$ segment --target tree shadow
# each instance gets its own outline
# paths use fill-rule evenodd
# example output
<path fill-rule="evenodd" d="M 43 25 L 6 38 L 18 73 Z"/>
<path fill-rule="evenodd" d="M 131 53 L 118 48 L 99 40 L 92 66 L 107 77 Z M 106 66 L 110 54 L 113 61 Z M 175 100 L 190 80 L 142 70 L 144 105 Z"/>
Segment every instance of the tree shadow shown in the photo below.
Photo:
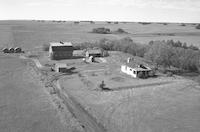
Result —
<path fill-rule="evenodd" d="M 85 57 L 82 56 L 72 56 L 71 59 L 81 59 Z"/>
<path fill-rule="evenodd" d="M 79 72 L 75 71 L 77 69 L 75 67 L 71 67 L 71 68 L 63 70 L 62 71 L 61 73 L 65 74 L 63 75 L 68 75 L 77 74 Z"/>

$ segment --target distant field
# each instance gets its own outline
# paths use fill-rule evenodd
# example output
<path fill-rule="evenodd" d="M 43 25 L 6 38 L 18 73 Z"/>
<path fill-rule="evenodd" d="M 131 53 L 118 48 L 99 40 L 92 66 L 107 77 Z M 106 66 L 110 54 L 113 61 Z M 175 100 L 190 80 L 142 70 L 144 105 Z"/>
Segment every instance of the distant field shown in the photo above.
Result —
<path fill-rule="evenodd" d="M 105 22 L 95 22 L 95 24 L 91 24 L 86 22 L 82 22 L 79 24 L 75 24 L 72 22 L 59 23 L 53 22 L 47 21 L 49 22 L 25 21 L 0 21 L 0 48 L 6 46 L 21 46 L 27 49 L 31 49 L 42 45 L 51 41 L 70 41 L 74 43 L 87 42 L 93 42 L 103 38 L 114 39 L 119 39 L 125 37 L 131 37 L 135 42 L 146 43 L 152 40 L 166 40 L 170 39 L 179 40 L 185 42 L 189 44 L 193 44 L 200 47 L 200 30 L 195 29 L 195 25 L 190 24 L 186 24 L 186 26 L 180 26 L 181 24 L 172 23 L 167 25 L 155 23 L 144 25 L 137 23 L 130 23 L 108 24 Z M 93 28 L 97 28 L 100 27 L 104 27 L 109 28 L 113 31 L 121 28 L 128 32 L 130 34 L 99 34 L 89 33 Z"/>

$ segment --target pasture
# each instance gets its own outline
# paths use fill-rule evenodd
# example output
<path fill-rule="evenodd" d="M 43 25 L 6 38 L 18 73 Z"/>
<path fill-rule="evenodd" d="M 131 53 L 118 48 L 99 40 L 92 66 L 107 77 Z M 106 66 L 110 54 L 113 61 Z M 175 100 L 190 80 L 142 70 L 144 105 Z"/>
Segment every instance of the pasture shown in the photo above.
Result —
<path fill-rule="evenodd" d="M 50 21 L 39 22 L 37 21 L 0 21 L 0 47 L 4 47 L 17 46 L 23 47 L 23 49 L 32 49 L 37 47 L 41 47 L 43 44 L 47 44 L 52 41 L 70 41 L 73 43 L 90 42 L 94 42 L 99 40 L 103 38 L 114 39 L 118 39 L 126 37 L 129 37 L 133 39 L 133 41 L 140 43 L 145 44 L 152 40 L 167 40 L 171 39 L 179 41 L 188 43 L 188 45 L 192 44 L 199 47 L 200 41 L 200 30 L 196 29 L 194 24 L 185 24 L 187 25 L 182 27 L 180 23 L 170 23 L 166 25 L 159 23 L 153 23 L 144 25 L 139 23 L 127 23 L 109 24 L 105 22 L 95 22 L 95 25 L 88 22 L 81 22 L 78 24 L 74 24 L 73 22 L 69 21 L 59 23 Z M 100 34 L 90 33 L 93 28 L 98 28 L 101 27 L 105 27 L 110 29 L 114 31 L 120 28 L 124 29 L 129 34 Z"/>
<path fill-rule="evenodd" d="M 195 25 L 189 24 L 182 26 L 178 23 L 163 24 L 159 23 L 144 24 L 138 23 L 127 23 L 109 24 L 105 22 L 98 22 L 92 23 L 84 22 L 76 23 L 69 21 L 64 22 L 42 21 L 0 21 L 0 49 L 4 47 L 21 47 L 25 52 L 25 56 L 21 56 L 22 59 L 31 58 L 41 65 L 41 69 L 47 76 L 41 76 L 29 66 L 27 61 L 19 59 L 19 56 L 4 54 L 0 55 L 1 70 L 0 83 L 1 96 L 0 97 L 0 126 L 2 131 L 78 131 L 78 127 L 84 128 L 79 119 L 78 125 L 73 119 L 78 117 L 74 116 L 73 109 L 66 105 L 64 110 L 58 107 L 55 102 L 56 92 L 52 96 L 44 87 L 41 78 L 48 81 L 48 75 L 57 75 L 49 69 L 55 63 L 60 62 L 65 63 L 70 67 L 74 67 L 74 72 L 66 75 L 59 79 L 60 85 L 64 93 L 70 95 L 74 109 L 78 109 L 78 115 L 90 123 L 93 121 L 100 124 L 109 132 L 165 132 L 195 132 L 200 131 L 199 123 L 200 119 L 200 104 L 200 86 L 195 82 L 176 75 L 169 77 L 159 72 L 157 78 L 140 79 L 131 77 L 121 72 L 120 69 L 121 64 L 125 62 L 128 57 L 132 57 L 131 55 L 116 51 L 109 51 L 110 56 L 103 58 L 95 58 L 97 62 L 91 63 L 85 63 L 80 56 L 82 51 L 75 51 L 76 57 L 72 59 L 62 60 L 49 60 L 47 52 L 42 51 L 42 46 L 52 41 L 70 41 L 75 44 L 85 42 L 94 42 L 103 38 L 114 39 L 129 37 L 134 41 L 142 44 L 146 44 L 152 40 L 166 40 L 173 39 L 200 47 L 200 30 L 195 29 Z M 101 34 L 91 33 L 92 29 L 102 27 L 111 29 L 111 31 L 116 31 L 119 27 L 129 33 L 125 34 Z M 106 85 L 107 91 L 103 91 L 99 89 L 99 85 L 103 80 Z M 141 61 L 146 61 L 142 58 L 134 57 L 134 60 Z M 67 115 L 63 115 L 60 113 L 66 110 Z"/>
<path fill-rule="evenodd" d="M 200 88 L 198 84 L 194 82 L 175 75 L 171 77 L 167 77 L 159 74 L 157 78 L 141 79 L 133 78 L 125 74 L 120 71 L 120 66 L 123 61 L 121 58 L 126 58 L 128 55 L 118 52 L 114 52 L 109 55 L 111 56 L 104 58 L 108 61 L 106 63 L 100 62 L 96 64 L 79 64 L 80 60 L 73 61 L 73 66 L 77 66 L 77 73 L 63 77 L 60 81 L 61 85 L 67 93 L 74 97 L 74 99 L 78 102 L 100 123 L 110 132 L 129 132 L 133 131 L 138 132 L 145 132 L 149 131 L 156 132 L 160 132 L 164 131 L 169 132 L 195 132 L 200 130 L 198 123 L 200 119 L 199 116 L 199 97 L 200 95 L 199 90 Z M 104 80 L 106 89 L 107 88 L 111 90 L 100 91 L 99 86 L 102 80 Z"/>

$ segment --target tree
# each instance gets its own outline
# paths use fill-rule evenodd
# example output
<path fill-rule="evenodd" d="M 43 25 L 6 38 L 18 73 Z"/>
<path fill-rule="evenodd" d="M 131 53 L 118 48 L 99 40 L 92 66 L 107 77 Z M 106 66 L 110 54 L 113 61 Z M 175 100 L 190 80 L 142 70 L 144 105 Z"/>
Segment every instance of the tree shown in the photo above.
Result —
<path fill-rule="evenodd" d="M 169 46 L 163 43 L 158 41 L 159 42 L 155 42 L 145 54 L 145 58 L 150 60 L 157 64 L 157 65 L 161 65 L 165 67 L 168 67 L 166 66 L 170 67 L 171 63 L 171 58 L 173 55 L 172 48 Z"/>
<path fill-rule="evenodd" d="M 200 25 L 199 23 L 196 27 L 196 29 L 200 29 Z"/>

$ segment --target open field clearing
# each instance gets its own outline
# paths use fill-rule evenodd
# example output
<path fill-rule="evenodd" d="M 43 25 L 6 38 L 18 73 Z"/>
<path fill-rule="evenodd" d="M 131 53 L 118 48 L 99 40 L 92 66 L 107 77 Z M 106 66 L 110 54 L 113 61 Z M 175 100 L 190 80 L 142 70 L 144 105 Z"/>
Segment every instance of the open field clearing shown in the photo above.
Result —
<path fill-rule="evenodd" d="M 99 71 L 97 67 L 95 71 L 87 72 L 86 73 L 82 72 L 78 74 L 74 74 L 64 77 L 60 81 L 61 85 L 67 93 L 73 97 L 78 102 L 100 123 L 110 132 L 128 132 L 132 131 L 139 132 L 148 132 L 146 131 L 155 132 L 195 132 L 200 131 L 199 125 L 200 117 L 199 110 L 200 106 L 199 101 L 200 96 L 199 89 L 200 91 L 200 86 L 196 83 L 178 76 L 170 77 L 166 77 L 162 76 L 155 78 L 150 78 L 146 80 L 140 79 L 135 79 L 122 73 L 120 73 L 119 68 L 114 68 L 115 70 L 104 69 L 106 71 Z M 107 87 L 112 90 L 105 91 L 101 91 L 98 87 L 102 80 L 104 80 Z M 89 70 L 88 66 L 86 70 Z"/>
<path fill-rule="evenodd" d="M 59 81 L 62 87 L 67 94 L 68 100 L 74 102 L 69 104 L 73 106 L 68 106 L 78 119 L 86 126 L 95 130 L 95 125 L 90 125 L 92 120 L 98 124 L 101 124 L 108 132 L 128 132 L 132 131 L 141 132 L 147 131 L 158 132 L 162 131 L 173 132 L 175 131 L 180 132 L 195 132 L 200 130 L 198 124 L 200 120 L 199 115 L 199 108 L 200 86 L 196 83 L 178 76 L 168 77 L 159 74 L 157 78 L 141 79 L 135 79 L 120 72 L 120 66 L 130 55 L 118 52 L 109 52 L 111 56 L 103 58 L 107 61 L 102 63 L 100 58 L 97 63 L 83 63 L 81 59 L 77 59 L 57 61 L 69 64 L 69 66 L 76 67 L 75 72 L 71 74 L 62 77 Z M 99 85 L 103 79 L 109 91 L 100 91 Z M 45 56 L 39 60 L 45 65 L 51 61 L 45 61 Z M 135 58 L 135 61 L 139 61 L 139 58 Z"/>
<path fill-rule="evenodd" d="M 72 131 L 64 125 L 61 121 L 56 109 L 53 104 L 53 103 L 49 96 L 39 83 L 36 76 L 32 70 L 27 67 L 27 63 L 25 60 L 17 59 L 17 57 L 7 56 L 1 54 L 0 57 L 0 131 L 3 132 L 61 132 Z"/>
<path fill-rule="evenodd" d="M 104 126 L 107 131 L 112 132 L 128 132 L 132 131 L 141 132 L 145 132 L 149 131 L 156 132 L 195 132 L 200 131 L 199 124 L 200 119 L 199 110 L 200 86 L 196 83 L 178 76 L 168 77 L 161 75 L 156 78 L 142 79 L 135 79 L 120 72 L 119 66 L 125 60 L 120 59 L 119 52 L 113 52 L 110 56 L 105 58 L 107 62 L 102 62 L 95 64 L 79 64 L 81 60 L 73 60 L 73 66 L 79 66 L 76 73 L 62 77 L 59 82 L 67 94 L 73 98 L 74 101 L 79 103 L 87 112 L 93 116 L 95 120 Z M 105 91 L 101 91 L 98 86 L 104 79 L 106 86 L 111 90 Z M 121 58 L 125 58 L 126 54 L 121 54 Z"/>
<path fill-rule="evenodd" d="M 167 40 L 172 39 L 177 40 L 188 43 L 188 45 L 193 44 L 199 47 L 200 41 L 200 30 L 195 29 L 195 26 L 191 24 L 186 24 L 186 26 L 179 26 L 182 24 L 171 23 L 166 25 L 155 23 L 144 25 L 137 23 L 130 23 L 108 24 L 105 22 L 96 22 L 95 24 L 85 23 L 75 24 L 72 22 L 59 23 L 55 23 L 47 21 L 46 22 L 26 21 L 0 21 L 0 46 L 5 46 L 5 45 L 9 46 L 11 45 L 24 47 L 24 49 L 30 49 L 47 44 L 52 41 L 70 41 L 74 43 L 87 42 L 92 42 L 97 41 L 103 38 L 114 39 L 118 39 L 126 37 L 132 37 L 133 41 L 143 43 L 147 43 L 152 40 Z M 97 28 L 99 27 L 104 27 L 109 28 L 113 31 L 118 30 L 116 29 L 121 28 L 130 34 L 98 34 L 90 33 L 93 28 Z"/>
<path fill-rule="evenodd" d="M 70 41 L 74 44 L 84 42 L 94 42 L 103 38 L 114 39 L 118 39 L 126 37 L 130 37 L 133 41 L 146 44 L 152 40 L 164 40 L 172 39 L 200 46 L 200 30 L 195 29 L 195 25 L 191 24 L 186 24 L 186 26 L 179 26 L 182 24 L 171 23 L 166 25 L 157 23 L 153 23 L 145 25 L 137 23 L 130 23 L 108 24 L 105 22 L 96 22 L 93 24 L 82 22 L 78 24 L 71 22 L 59 23 L 47 21 L 43 22 L 31 21 L 0 21 L 0 49 L 4 47 L 21 47 L 26 53 L 0 54 L 0 132 L 27 132 L 81 132 L 85 131 L 92 132 L 188 132 L 199 132 L 200 112 L 200 86 L 195 82 L 176 75 L 166 76 L 168 74 L 156 73 L 156 77 L 150 77 L 147 79 L 134 78 L 122 72 L 120 66 L 126 62 L 128 57 L 133 57 L 132 55 L 116 51 L 109 51 L 109 56 L 102 58 L 95 57 L 94 62 L 87 61 L 83 61 L 83 50 L 74 50 L 72 59 L 56 60 L 51 60 L 48 53 L 42 50 L 43 45 L 53 41 L 57 42 L 62 41 Z M 91 33 L 92 28 L 106 27 L 114 31 L 122 27 L 128 34 L 101 34 Z M 67 73 L 57 73 L 56 64 L 62 63 L 66 66 L 62 69 L 67 69 Z M 139 64 L 147 63 L 146 59 L 134 56 L 134 61 Z M 105 83 L 105 89 L 101 89 L 100 84 Z M 149 61 L 147 67 L 153 65 Z"/>
<path fill-rule="evenodd" d="M 156 132 L 164 131 L 169 132 L 195 132 L 200 130 L 199 125 L 200 118 L 199 117 L 199 98 L 200 96 L 199 91 L 200 87 L 195 84 L 187 80 L 181 79 L 167 79 L 173 81 L 169 84 L 154 86 L 143 86 L 145 87 L 127 89 L 120 91 L 112 91 L 104 92 L 92 90 L 88 90 L 85 84 L 81 83 L 77 76 L 70 79 L 68 78 L 63 81 L 63 86 L 65 87 L 66 91 L 71 93 L 77 100 L 79 102 L 101 123 L 106 127 L 108 131 L 113 132 L 121 131 L 126 132 L 134 131 L 139 132 L 149 131 Z M 77 83 L 69 83 L 73 81 Z"/>

